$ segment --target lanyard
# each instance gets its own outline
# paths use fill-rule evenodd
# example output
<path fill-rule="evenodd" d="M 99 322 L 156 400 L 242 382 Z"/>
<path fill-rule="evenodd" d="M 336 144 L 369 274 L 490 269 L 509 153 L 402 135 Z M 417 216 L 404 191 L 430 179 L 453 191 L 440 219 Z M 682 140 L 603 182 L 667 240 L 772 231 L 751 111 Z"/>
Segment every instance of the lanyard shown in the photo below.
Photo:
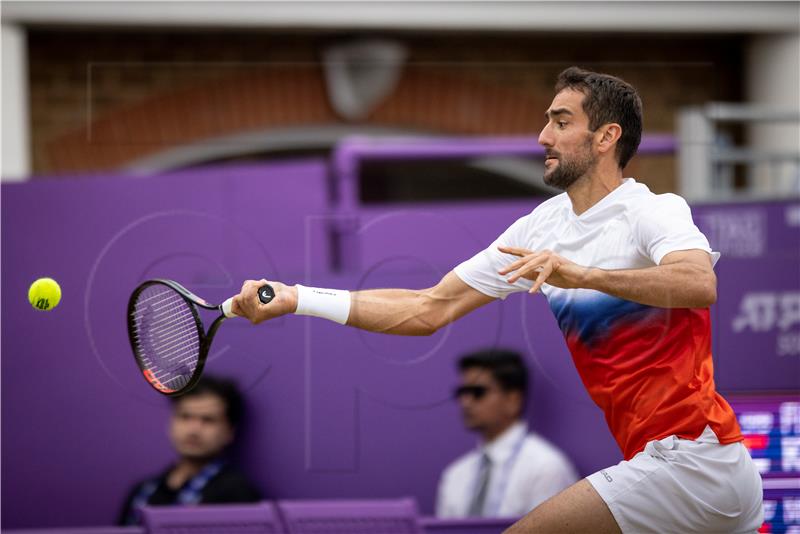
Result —
<path fill-rule="evenodd" d="M 209 480 L 218 474 L 222 467 L 224 462 L 220 459 L 203 468 L 200 472 L 187 483 L 179 493 L 177 497 L 177 502 L 184 505 L 195 504 L 200 502 L 202 497 L 201 492 L 207 484 Z"/>
<path fill-rule="evenodd" d="M 484 507 L 484 517 L 497 517 L 507 489 L 511 470 L 516 462 L 527 437 L 527 433 L 524 433 L 515 443 L 511 453 L 501 467 L 499 482 L 495 485 L 496 491 L 492 492 L 487 495 L 487 501 Z M 473 483 L 473 496 L 475 493 L 480 475 L 480 459 Z"/>
<path fill-rule="evenodd" d="M 221 459 L 207 465 L 183 486 L 176 498 L 177 503 L 184 505 L 197 504 L 201 501 L 202 495 L 202 491 L 210 480 L 219 473 L 225 462 Z M 148 500 L 156 491 L 159 485 L 160 479 L 157 479 L 149 481 L 142 485 L 133 500 L 130 513 L 126 521 L 127 524 L 140 524 L 141 516 L 141 509 L 148 504 Z"/>

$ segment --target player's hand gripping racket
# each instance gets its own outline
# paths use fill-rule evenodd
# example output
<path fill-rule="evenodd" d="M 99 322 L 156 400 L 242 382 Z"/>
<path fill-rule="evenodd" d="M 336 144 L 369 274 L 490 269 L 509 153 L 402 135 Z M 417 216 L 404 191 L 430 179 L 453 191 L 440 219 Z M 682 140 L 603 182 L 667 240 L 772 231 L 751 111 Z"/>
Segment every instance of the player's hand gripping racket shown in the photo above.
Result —
<path fill-rule="evenodd" d="M 128 333 L 136 361 L 150 385 L 163 394 L 173 396 L 183 394 L 192 388 L 200 378 L 215 333 L 226 318 L 237 316 L 231 310 L 233 297 L 218 305 L 212 305 L 172 280 L 156 279 L 144 282 L 133 291 L 128 303 Z M 196 307 L 220 311 L 219 315 L 205 333 Z M 275 296 L 273 288 L 266 283 L 259 288 L 258 297 L 263 304 L 269 303 Z"/>

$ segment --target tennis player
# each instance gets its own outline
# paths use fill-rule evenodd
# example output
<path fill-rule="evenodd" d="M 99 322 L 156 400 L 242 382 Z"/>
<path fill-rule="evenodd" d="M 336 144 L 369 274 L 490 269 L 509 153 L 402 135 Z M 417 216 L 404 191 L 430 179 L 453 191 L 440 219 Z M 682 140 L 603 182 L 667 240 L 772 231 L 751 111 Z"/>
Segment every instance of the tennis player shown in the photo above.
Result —
<path fill-rule="evenodd" d="M 457 267 L 432 288 L 422 290 L 386 289 L 352 292 L 272 283 L 278 296 L 271 304 L 262 305 L 255 294 L 262 281 L 246 281 L 234 302 L 234 311 L 255 323 L 289 313 L 318 316 L 370 331 L 406 335 L 428 335 L 484 304 L 520 291 L 542 291 L 557 319 L 579 373 L 592 399 L 601 408 L 626 460 L 590 475 L 538 506 L 509 529 L 508 533 L 559 532 L 756 532 L 763 520 L 761 479 L 745 447 L 732 409 L 714 388 L 709 308 L 716 300 L 716 278 L 712 267 L 719 256 L 694 224 L 687 202 L 673 194 L 656 195 L 632 178 L 624 178 L 622 171 L 640 144 L 642 125 L 641 101 L 634 87 L 618 78 L 573 67 L 562 72 L 538 142 L 546 148 L 544 182 L 564 190 L 512 224 L 494 243 Z"/>

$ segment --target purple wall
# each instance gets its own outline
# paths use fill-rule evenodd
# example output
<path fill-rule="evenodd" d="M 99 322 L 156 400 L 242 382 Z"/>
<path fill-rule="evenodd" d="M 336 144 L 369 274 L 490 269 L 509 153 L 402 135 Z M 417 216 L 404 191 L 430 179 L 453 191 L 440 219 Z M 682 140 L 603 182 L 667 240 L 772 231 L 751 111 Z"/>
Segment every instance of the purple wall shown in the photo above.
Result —
<path fill-rule="evenodd" d="M 169 405 L 140 378 L 128 346 L 124 317 L 128 294 L 142 279 L 172 277 L 211 301 L 219 301 L 236 292 L 243 278 L 261 277 L 333 287 L 430 286 L 452 267 L 487 244 L 518 217 L 533 209 L 535 202 L 521 202 L 364 207 L 343 214 L 328 209 L 326 162 L 310 161 L 267 166 L 206 169 L 153 178 L 101 178 L 2 185 L 2 478 L 3 525 L 10 528 L 107 524 L 113 521 L 129 484 L 161 468 L 172 459 L 165 431 Z M 485 307 L 429 338 L 403 338 L 368 334 L 319 320 L 290 317 L 255 327 L 243 321 L 229 321 L 217 336 L 208 371 L 237 378 L 246 390 L 251 415 L 241 448 L 242 461 L 268 498 L 415 496 L 423 513 L 431 513 L 438 474 L 447 463 L 475 443 L 463 429 L 450 392 L 457 379 L 453 364 L 463 350 L 499 344 L 525 352 L 535 376 L 529 416 L 533 427 L 566 450 L 584 475 L 621 459 L 600 413 L 584 392 L 554 321 L 542 298 L 519 295 Z M 770 243 L 760 257 L 733 257 L 720 264 L 720 303 L 715 309 L 720 386 L 757 389 L 796 386 L 799 359 L 774 353 L 778 337 L 798 334 L 798 322 L 774 322 L 767 331 L 726 330 L 747 287 L 781 294 L 775 306 L 782 307 L 784 295 L 799 291 L 797 244 L 796 203 L 752 207 L 764 216 Z M 37 312 L 26 303 L 27 286 L 39 276 L 53 276 L 65 291 L 61 305 L 51 312 Z M 348 259 L 340 272 L 332 271 L 331 228 L 338 228 Z M 701 223 L 720 226 L 713 214 L 734 209 L 714 206 L 695 210 Z"/>
<path fill-rule="evenodd" d="M 724 391 L 788 390 L 800 393 L 800 202 L 795 200 L 766 203 L 707 205 L 694 208 L 695 221 L 708 237 L 715 250 L 721 251 L 722 256 L 716 268 L 718 279 L 718 303 L 712 310 L 714 317 L 714 348 L 718 388 Z"/>

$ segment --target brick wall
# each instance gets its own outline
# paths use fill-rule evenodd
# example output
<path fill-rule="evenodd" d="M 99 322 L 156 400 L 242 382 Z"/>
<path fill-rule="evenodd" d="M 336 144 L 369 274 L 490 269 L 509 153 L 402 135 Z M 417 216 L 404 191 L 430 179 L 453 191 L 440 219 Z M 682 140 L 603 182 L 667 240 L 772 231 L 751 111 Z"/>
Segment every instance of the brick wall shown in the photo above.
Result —
<path fill-rule="evenodd" d="M 210 32 L 76 31 L 37 29 L 29 32 L 30 88 L 34 170 L 38 175 L 108 170 L 175 146 L 244 131 L 310 124 L 341 124 L 328 104 L 319 57 L 325 45 L 351 37 L 343 34 L 240 32 Z M 363 122 L 367 124 L 457 134 L 536 134 L 543 125 L 542 113 L 550 102 L 555 75 L 563 68 L 573 63 L 618 74 L 638 87 L 645 105 L 645 131 L 673 132 L 675 111 L 682 106 L 714 100 L 739 100 L 741 91 L 742 39 L 736 36 L 705 38 L 669 36 L 580 36 L 469 33 L 433 34 L 396 33 L 390 36 L 407 44 L 411 57 L 395 92 Z M 626 174 L 641 176 L 657 191 L 674 189 L 675 163 L 673 157 L 634 159 Z"/>

